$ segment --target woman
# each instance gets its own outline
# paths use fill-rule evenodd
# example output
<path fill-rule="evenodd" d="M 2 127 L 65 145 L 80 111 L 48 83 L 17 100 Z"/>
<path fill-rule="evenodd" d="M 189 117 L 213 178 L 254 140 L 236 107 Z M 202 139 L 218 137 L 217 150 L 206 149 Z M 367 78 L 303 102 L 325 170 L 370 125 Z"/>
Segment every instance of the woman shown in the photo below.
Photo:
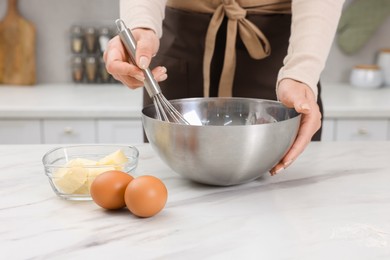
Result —
<path fill-rule="evenodd" d="M 322 107 L 320 95 L 319 76 L 324 67 L 335 32 L 344 0 L 263 0 L 200 0 L 196 1 L 182 0 L 120 0 L 121 17 L 132 31 L 137 41 L 136 65 L 126 62 L 129 60 L 118 37 L 114 37 L 110 42 L 104 56 L 108 72 L 130 88 L 143 87 L 144 75 L 139 68 L 146 68 L 151 64 L 153 75 L 160 83 L 164 95 L 169 99 L 205 96 L 234 96 L 270 99 L 277 99 L 287 106 L 295 108 L 303 116 L 297 138 L 289 151 L 284 157 L 271 171 L 273 175 L 288 167 L 302 152 L 311 140 L 320 140 Z M 144 94 L 144 106 L 152 102 L 148 96 Z M 170 78 L 166 75 L 170 70 Z"/>

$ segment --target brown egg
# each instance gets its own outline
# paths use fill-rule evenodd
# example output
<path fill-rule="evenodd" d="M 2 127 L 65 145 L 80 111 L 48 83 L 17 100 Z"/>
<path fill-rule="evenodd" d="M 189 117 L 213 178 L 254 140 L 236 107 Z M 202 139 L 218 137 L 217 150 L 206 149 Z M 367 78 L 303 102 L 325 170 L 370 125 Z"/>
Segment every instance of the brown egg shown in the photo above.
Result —
<path fill-rule="evenodd" d="M 91 185 L 90 193 L 93 200 L 96 204 L 103 208 L 108 209 L 119 209 L 125 207 L 126 205 L 124 198 L 125 191 L 127 186 L 133 179 L 133 177 L 126 173 L 121 171 L 115 170 L 110 170 L 112 171 L 107 171 L 97 176 Z"/>
<path fill-rule="evenodd" d="M 160 212 L 164 207 L 166 203 L 167 199 L 167 191 L 166 187 L 162 181 L 154 176 L 145 175 L 136 178 L 130 182 L 126 189 L 125 194 L 125 200 L 127 208 L 135 215 L 139 217 L 150 217 Z"/>

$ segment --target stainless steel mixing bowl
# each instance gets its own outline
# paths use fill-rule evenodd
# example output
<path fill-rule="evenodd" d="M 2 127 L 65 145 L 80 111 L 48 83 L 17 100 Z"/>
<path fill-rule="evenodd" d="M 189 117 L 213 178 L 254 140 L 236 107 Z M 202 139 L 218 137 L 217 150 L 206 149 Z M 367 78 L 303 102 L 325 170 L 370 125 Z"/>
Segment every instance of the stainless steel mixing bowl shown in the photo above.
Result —
<path fill-rule="evenodd" d="M 153 105 L 145 107 L 142 111 L 143 126 L 150 144 L 164 162 L 180 175 L 197 182 L 212 185 L 225 186 L 246 183 L 259 177 L 271 169 L 283 156 L 291 146 L 296 137 L 299 126 L 300 116 L 295 110 L 284 107 L 280 102 L 268 100 L 244 98 L 191 98 L 185 99 L 170 100 L 172 104 L 192 125 L 186 125 L 168 122 L 155 119 L 155 109 Z"/>

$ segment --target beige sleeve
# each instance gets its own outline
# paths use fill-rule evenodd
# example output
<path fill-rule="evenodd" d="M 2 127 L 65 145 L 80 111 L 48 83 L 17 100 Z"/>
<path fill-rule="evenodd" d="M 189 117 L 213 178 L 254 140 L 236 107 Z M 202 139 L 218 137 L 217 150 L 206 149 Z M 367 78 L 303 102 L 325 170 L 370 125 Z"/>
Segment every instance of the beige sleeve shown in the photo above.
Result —
<path fill-rule="evenodd" d="M 159 37 L 163 36 L 162 35 L 162 22 L 164 18 L 166 0 L 120 0 L 120 17 L 126 24 L 130 29 L 137 28 L 148 28 L 154 30 Z"/>
<path fill-rule="evenodd" d="M 307 84 L 313 91 L 317 98 L 318 92 L 317 85 L 321 73 L 324 68 L 337 27 L 341 13 L 344 0 L 292 0 L 292 21 L 290 41 L 287 55 L 284 60 L 284 64 L 279 72 L 277 84 L 284 78 L 290 78 Z"/>

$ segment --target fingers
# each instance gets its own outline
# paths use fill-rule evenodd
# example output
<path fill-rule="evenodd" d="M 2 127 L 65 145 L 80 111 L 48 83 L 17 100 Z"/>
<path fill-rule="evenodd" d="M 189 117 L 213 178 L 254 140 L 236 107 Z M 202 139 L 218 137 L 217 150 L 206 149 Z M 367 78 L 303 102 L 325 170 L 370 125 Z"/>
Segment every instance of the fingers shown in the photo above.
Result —
<path fill-rule="evenodd" d="M 158 82 L 166 80 L 168 76 L 167 73 L 167 69 L 165 67 L 161 66 L 159 67 L 158 67 L 152 70 L 152 72 L 154 76 L 154 77 Z"/>
<path fill-rule="evenodd" d="M 311 113 L 306 112 L 302 114 L 300 126 L 297 136 L 292 146 L 287 153 L 278 164 L 271 169 L 270 174 L 274 175 L 282 171 L 288 167 L 304 150 L 311 141 L 312 136 L 317 132 L 321 125 L 321 115 L 318 109 L 318 113 L 316 112 Z"/>
<path fill-rule="evenodd" d="M 106 58 L 105 63 L 107 72 L 111 74 L 116 80 L 120 81 L 131 88 L 135 88 L 139 87 L 143 85 L 144 77 L 143 73 L 138 67 L 133 64 L 126 62 L 123 58 L 123 54 L 118 49 L 114 48 L 112 49 L 108 49 L 105 56 Z"/>
<path fill-rule="evenodd" d="M 134 77 L 135 76 L 130 76 L 126 74 L 125 75 L 117 74 L 112 74 L 115 79 L 119 81 L 133 89 L 144 86 L 144 81 L 145 79 L 143 75 L 141 80 L 140 78 L 139 80 L 138 76 Z M 152 73 L 156 81 L 160 82 L 166 80 L 168 77 L 166 68 L 162 66 L 159 66 L 152 70 Z"/>
<path fill-rule="evenodd" d="M 133 64 L 130 60 L 128 55 L 123 46 L 119 37 L 117 36 L 110 40 L 106 50 L 103 55 L 103 58 L 105 62 L 107 72 L 111 74 L 116 80 L 120 81 L 124 84 L 133 89 L 143 86 L 143 83 L 145 79 L 144 73 L 139 67 L 145 68 L 149 67 L 150 61 L 157 51 L 158 50 L 159 42 L 157 37 L 153 31 L 145 29 L 134 29 L 133 34 L 137 41 L 137 49 L 136 56 L 137 64 Z M 157 81 L 164 81 L 167 77 L 167 71 L 165 67 L 159 66 L 152 70 L 153 75 Z"/>
<path fill-rule="evenodd" d="M 271 175 L 275 175 L 288 167 L 304 150 L 311 141 L 312 137 L 318 130 L 321 126 L 321 114 L 315 98 L 313 93 L 306 85 L 294 81 L 294 84 L 299 84 L 303 85 L 296 88 L 289 88 L 288 92 L 294 90 L 290 93 L 281 93 L 284 98 L 282 102 L 286 105 L 288 105 L 295 108 L 296 111 L 301 114 L 301 120 L 300 125 L 297 136 L 293 144 L 289 150 L 279 163 L 270 170 Z"/>
<path fill-rule="evenodd" d="M 154 57 L 159 47 L 159 42 L 154 31 L 150 30 L 140 29 L 134 29 L 133 32 L 134 36 L 137 40 L 137 46 L 136 57 L 135 57 L 137 65 L 142 69 L 145 69 L 149 67 L 152 57 Z"/>

